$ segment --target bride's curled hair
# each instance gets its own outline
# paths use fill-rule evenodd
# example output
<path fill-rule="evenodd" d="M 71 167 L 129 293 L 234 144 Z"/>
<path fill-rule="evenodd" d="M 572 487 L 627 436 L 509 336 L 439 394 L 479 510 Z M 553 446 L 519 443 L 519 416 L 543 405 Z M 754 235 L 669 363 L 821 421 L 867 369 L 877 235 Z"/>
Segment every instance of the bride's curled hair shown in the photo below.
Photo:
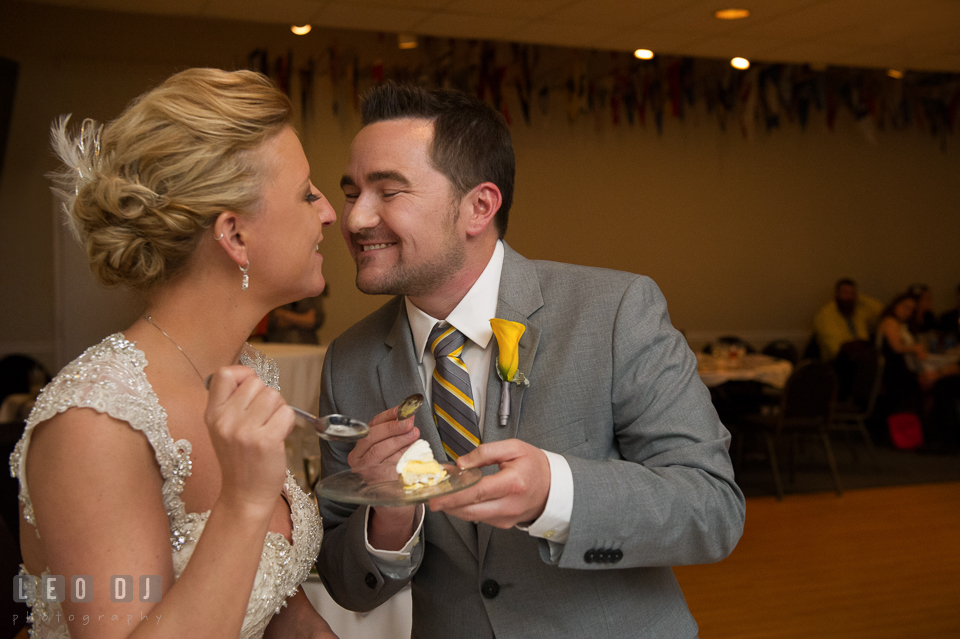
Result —
<path fill-rule="evenodd" d="M 95 277 L 105 285 L 125 285 L 145 292 L 179 274 L 187 264 L 202 234 L 224 210 L 248 215 L 255 213 L 263 176 L 255 153 L 250 153 L 291 121 L 291 102 L 264 75 L 253 72 L 197 68 L 182 71 L 132 102 L 118 118 L 102 127 L 87 119 L 77 132 L 68 132 L 66 116 L 52 127 L 53 147 L 65 166 L 52 175 L 70 224 L 85 248 Z"/>

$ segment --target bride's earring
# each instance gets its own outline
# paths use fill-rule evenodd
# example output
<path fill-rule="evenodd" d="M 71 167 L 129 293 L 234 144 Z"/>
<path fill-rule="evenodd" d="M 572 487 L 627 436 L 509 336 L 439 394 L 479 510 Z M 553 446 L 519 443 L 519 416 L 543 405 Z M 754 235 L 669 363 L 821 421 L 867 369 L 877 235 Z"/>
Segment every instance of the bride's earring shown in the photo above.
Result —
<path fill-rule="evenodd" d="M 246 291 L 249 286 L 249 277 L 248 273 L 249 265 L 249 259 L 246 266 L 238 266 L 242 274 L 243 274 L 242 279 L 241 290 Z"/>

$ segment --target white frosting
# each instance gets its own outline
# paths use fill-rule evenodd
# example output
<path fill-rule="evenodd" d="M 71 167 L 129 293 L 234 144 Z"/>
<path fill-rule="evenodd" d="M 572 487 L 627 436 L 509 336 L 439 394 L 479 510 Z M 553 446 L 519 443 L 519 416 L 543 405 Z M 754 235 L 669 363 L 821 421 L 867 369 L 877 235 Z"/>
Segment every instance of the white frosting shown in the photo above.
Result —
<path fill-rule="evenodd" d="M 429 462 L 434 460 L 434 456 L 429 443 L 422 439 L 418 439 L 405 451 L 397 462 L 396 471 L 398 474 L 402 473 L 408 463 L 412 461 Z"/>

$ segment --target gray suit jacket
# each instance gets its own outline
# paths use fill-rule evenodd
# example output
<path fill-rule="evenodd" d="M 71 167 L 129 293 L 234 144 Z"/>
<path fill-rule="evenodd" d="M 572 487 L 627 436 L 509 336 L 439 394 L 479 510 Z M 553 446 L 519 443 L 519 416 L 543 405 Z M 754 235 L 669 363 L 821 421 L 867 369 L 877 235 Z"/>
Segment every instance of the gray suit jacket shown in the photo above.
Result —
<path fill-rule="evenodd" d="M 526 259 L 506 246 L 497 316 L 527 325 L 520 343 L 519 369 L 531 380 L 528 388 L 514 387 L 510 420 L 505 428 L 496 423 L 501 386 L 492 365 L 487 391 L 483 440 L 487 442 L 515 437 L 566 457 L 574 478 L 574 502 L 569 537 L 558 564 L 550 564 L 547 543 L 517 529 L 501 530 L 426 511 L 422 557 L 412 580 L 414 638 L 694 637 L 698 631 L 670 566 L 718 561 L 731 553 L 742 532 L 746 503 L 734 480 L 728 452 L 729 435 L 719 420 L 696 370 L 696 360 L 682 336 L 671 326 L 662 294 L 650 278 L 621 272 Z M 323 374 L 320 414 L 338 412 L 367 420 L 422 388 L 403 302 L 397 297 L 341 335 L 328 347 Z M 364 509 L 320 499 L 325 535 L 317 563 L 320 575 L 334 599 L 348 609 L 370 610 L 398 591 L 406 582 L 380 572 L 364 548 Z M 322 467 L 324 476 L 346 469 L 350 444 L 323 445 Z M 443 453 L 428 405 L 416 413 L 415 424 L 438 455 Z"/>

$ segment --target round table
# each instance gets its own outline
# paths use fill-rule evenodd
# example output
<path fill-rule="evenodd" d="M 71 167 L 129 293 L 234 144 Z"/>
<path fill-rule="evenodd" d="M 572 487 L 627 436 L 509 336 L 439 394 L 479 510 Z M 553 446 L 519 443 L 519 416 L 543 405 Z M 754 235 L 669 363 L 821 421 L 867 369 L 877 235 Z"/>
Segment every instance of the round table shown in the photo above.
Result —
<path fill-rule="evenodd" d="M 326 350 L 325 346 L 305 344 L 270 343 L 260 343 L 252 345 L 277 363 L 279 369 L 281 394 L 288 404 L 314 414 L 318 411 L 320 392 L 320 381 L 323 361 Z"/>
<path fill-rule="evenodd" d="M 314 414 L 319 411 L 320 382 L 326 346 L 280 343 L 258 343 L 253 346 L 276 362 L 279 370 L 280 393 L 288 404 Z M 312 428 L 307 428 L 298 420 L 295 427 L 286 440 L 287 465 L 302 489 L 312 491 L 311 481 L 319 474 L 319 441 Z"/>
<path fill-rule="evenodd" d="M 761 354 L 747 354 L 733 359 L 726 357 L 716 357 L 707 354 L 699 353 L 697 357 L 698 361 L 698 372 L 702 380 L 707 387 L 714 387 L 730 381 L 758 381 L 779 389 L 783 389 L 792 371 L 793 367 L 789 361 Z"/>

